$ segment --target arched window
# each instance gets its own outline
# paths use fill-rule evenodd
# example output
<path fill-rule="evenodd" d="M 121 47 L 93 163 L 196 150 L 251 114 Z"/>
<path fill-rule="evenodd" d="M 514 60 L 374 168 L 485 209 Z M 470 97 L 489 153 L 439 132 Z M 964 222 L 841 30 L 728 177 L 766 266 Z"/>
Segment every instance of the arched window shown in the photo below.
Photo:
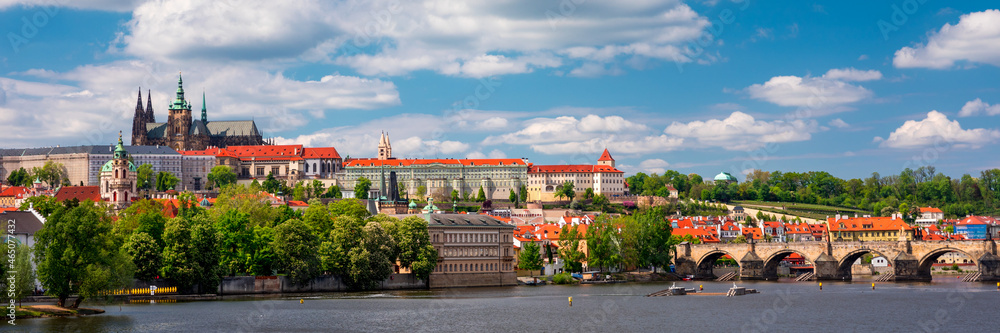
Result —
<path fill-rule="evenodd" d="M 313 163 L 313 168 L 314 172 L 318 172 L 317 168 L 316 167 L 316 163 Z"/>
<path fill-rule="evenodd" d="M 116 202 L 117 202 L 117 195 L 118 195 L 117 191 L 114 191 L 113 194 L 113 200 L 111 201 Z"/>

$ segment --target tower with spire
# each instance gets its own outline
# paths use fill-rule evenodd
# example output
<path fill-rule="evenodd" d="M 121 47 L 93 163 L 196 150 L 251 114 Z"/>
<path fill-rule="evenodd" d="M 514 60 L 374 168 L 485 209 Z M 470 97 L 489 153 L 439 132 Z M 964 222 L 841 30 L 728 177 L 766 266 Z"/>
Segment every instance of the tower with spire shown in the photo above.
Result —
<path fill-rule="evenodd" d="M 384 132 L 382 132 L 378 147 L 379 150 L 378 157 L 379 160 L 385 160 L 392 159 L 391 149 L 391 145 L 389 141 L 388 134 Z"/>
<path fill-rule="evenodd" d="M 190 134 L 192 119 L 191 104 L 185 98 L 184 93 L 182 76 L 179 74 L 177 91 L 175 100 L 169 105 L 168 112 L 168 124 L 166 133 L 169 146 L 177 150 L 186 150 L 194 147 L 189 147 L 188 138 Z"/>
<path fill-rule="evenodd" d="M 147 112 L 142 108 L 141 87 L 138 92 L 137 103 L 133 120 L 131 145 L 144 145 L 147 138 L 146 118 Z"/>
<path fill-rule="evenodd" d="M 207 117 L 206 98 L 204 90 L 203 93 L 203 97 L 201 113 L 201 119 L 202 123 L 208 123 Z"/>
<path fill-rule="evenodd" d="M 607 148 L 606 147 L 602 154 L 598 160 L 598 165 L 606 165 L 612 167 L 610 168 L 615 168 L 616 166 L 615 160 L 612 157 Z"/>
<path fill-rule="evenodd" d="M 121 133 L 119 133 L 119 138 L 113 153 L 113 159 L 105 163 L 100 170 L 100 192 L 102 199 L 110 203 L 113 209 L 117 211 L 128 207 L 133 199 L 137 196 L 137 168 L 129 159 L 129 155 L 124 148 Z"/>

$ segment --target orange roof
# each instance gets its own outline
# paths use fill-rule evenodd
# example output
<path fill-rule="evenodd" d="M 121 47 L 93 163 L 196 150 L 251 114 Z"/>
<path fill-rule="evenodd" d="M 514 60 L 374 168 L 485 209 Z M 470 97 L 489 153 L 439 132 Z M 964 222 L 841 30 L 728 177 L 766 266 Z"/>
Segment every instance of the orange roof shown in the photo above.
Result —
<path fill-rule="evenodd" d="M 56 201 L 63 201 L 73 199 L 78 199 L 79 201 L 90 200 L 96 202 L 100 202 L 101 200 L 99 186 L 66 186 L 59 189 L 59 190 L 55 195 Z"/>
<path fill-rule="evenodd" d="M 302 157 L 307 159 L 324 158 L 341 158 L 337 150 L 333 147 L 326 147 L 324 148 L 303 148 L 303 152 Z"/>
<path fill-rule="evenodd" d="M 745 238 L 751 238 L 756 240 L 763 239 L 763 237 L 762 230 L 758 228 L 745 228 L 742 230 Z M 749 235 L 751 237 L 746 237 Z"/>
<path fill-rule="evenodd" d="M 704 243 L 716 243 L 720 242 L 718 238 L 707 230 L 703 229 L 673 229 L 672 235 L 676 235 L 680 237 L 688 236 L 689 235 L 700 240 Z"/>
<path fill-rule="evenodd" d="M 599 161 L 614 161 L 614 160 L 609 152 L 607 148 L 606 147 L 602 154 L 598 160 Z"/>
<path fill-rule="evenodd" d="M 290 201 L 287 201 L 288 206 L 293 207 L 293 206 L 298 207 L 304 207 L 309 205 L 306 202 L 293 200 L 288 200 Z"/>
<path fill-rule="evenodd" d="M 520 159 L 391 159 L 387 160 L 369 159 L 352 159 L 344 163 L 344 167 L 368 167 L 389 166 L 404 167 L 402 166 L 425 165 L 438 164 L 472 166 L 506 166 L 513 165 L 526 166 L 525 162 Z"/>
<path fill-rule="evenodd" d="M 0 212 L 12 211 L 16 211 L 19 209 L 16 207 L 0 207 Z"/>
<path fill-rule="evenodd" d="M 534 165 L 529 168 L 528 173 L 564 173 L 568 172 L 587 173 L 624 173 L 621 171 L 606 165 Z"/>
<path fill-rule="evenodd" d="M 672 222 L 676 222 L 677 224 L 677 228 L 694 228 L 694 225 L 691 219 L 684 219 L 682 220 L 671 220 Z"/>
<path fill-rule="evenodd" d="M 973 225 L 992 224 L 994 225 L 998 223 L 998 221 L 992 217 L 980 216 L 969 216 L 956 223 L 956 225 Z"/>
<path fill-rule="evenodd" d="M 830 232 L 847 231 L 897 231 L 901 229 L 906 230 L 912 230 L 913 228 L 906 224 L 902 219 L 889 217 L 846 218 L 838 220 L 834 217 L 828 219 L 828 223 Z"/>
<path fill-rule="evenodd" d="M 810 234 L 812 233 L 811 229 L 808 225 L 804 224 L 785 224 L 786 233 L 791 234 Z"/>
<path fill-rule="evenodd" d="M 919 207 L 920 213 L 943 213 L 940 209 L 932 207 Z"/>
<path fill-rule="evenodd" d="M 18 197 L 26 193 L 29 190 L 25 187 L 19 186 L 10 186 L 12 187 L 7 187 L 0 191 L 0 197 Z"/>

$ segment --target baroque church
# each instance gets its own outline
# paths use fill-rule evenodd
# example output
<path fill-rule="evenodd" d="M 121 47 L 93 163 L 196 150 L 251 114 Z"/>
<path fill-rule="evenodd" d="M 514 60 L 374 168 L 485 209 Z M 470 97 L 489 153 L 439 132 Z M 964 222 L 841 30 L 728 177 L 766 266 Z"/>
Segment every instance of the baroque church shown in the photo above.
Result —
<path fill-rule="evenodd" d="M 166 123 L 156 123 L 150 94 L 147 90 L 147 104 L 143 110 L 140 89 L 133 122 L 131 145 L 135 146 L 144 145 L 157 145 L 168 146 L 176 150 L 203 150 L 209 147 L 223 147 L 241 145 L 269 145 L 273 143 L 264 139 L 253 120 L 231 121 L 208 121 L 207 112 L 204 93 L 200 119 L 193 119 L 191 103 L 185 99 L 182 78 L 179 74 L 177 91 L 175 100 L 168 105 L 168 117 Z"/>

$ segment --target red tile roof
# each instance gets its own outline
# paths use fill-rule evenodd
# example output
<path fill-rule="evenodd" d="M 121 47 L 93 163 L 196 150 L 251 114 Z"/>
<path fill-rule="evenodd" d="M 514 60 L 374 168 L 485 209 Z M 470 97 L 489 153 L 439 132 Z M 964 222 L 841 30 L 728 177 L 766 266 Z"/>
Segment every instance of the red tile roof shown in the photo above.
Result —
<path fill-rule="evenodd" d="M 404 166 L 441 164 L 448 165 L 481 166 L 526 166 L 525 162 L 520 159 L 392 159 L 388 160 L 368 159 L 352 159 L 344 162 L 344 167 L 367 167 L 390 166 L 395 166 L 399 167 Z"/>
<path fill-rule="evenodd" d="M 607 148 L 606 147 L 602 154 L 598 160 L 599 161 L 614 161 L 614 160 L 609 152 Z"/>
<path fill-rule="evenodd" d="M 316 159 L 314 158 L 341 158 L 335 147 L 306 148 L 301 145 L 274 145 L 272 146 L 230 146 L 226 148 L 210 148 L 203 150 L 197 150 L 179 151 L 181 155 L 199 156 L 234 157 L 247 160 L 254 158 L 257 160 L 301 160 L 304 158 Z"/>
<path fill-rule="evenodd" d="M 934 213 L 943 213 L 940 209 L 932 207 L 919 207 L 920 213 L 929 213 L 927 212 Z"/>
<path fill-rule="evenodd" d="M 307 207 L 308 205 L 306 202 L 293 200 L 288 200 L 290 201 L 287 201 L 288 206 L 293 207 Z"/>
<path fill-rule="evenodd" d="M 900 218 L 884 217 L 850 218 L 838 220 L 834 217 L 828 219 L 828 223 L 830 232 L 847 231 L 897 231 L 901 229 L 909 231 L 913 229 Z"/>
<path fill-rule="evenodd" d="M 583 173 L 624 173 L 621 171 L 608 165 L 534 165 L 528 168 L 528 174 L 537 173 L 566 173 L 570 172 Z"/>
<path fill-rule="evenodd" d="M 707 230 L 698 228 L 693 228 L 683 229 L 677 228 L 679 229 L 673 229 L 672 235 L 676 235 L 680 237 L 688 236 L 689 235 L 700 240 L 704 243 L 719 243 L 720 241 L 716 236 Z"/>
<path fill-rule="evenodd" d="M 0 197 L 20 197 L 28 191 L 28 188 L 20 186 L 13 186 L 9 187 L 5 187 L 0 193 Z"/>
<path fill-rule="evenodd" d="M 56 201 L 62 201 L 74 199 L 78 199 L 80 201 L 90 200 L 96 202 L 100 202 L 101 200 L 99 186 L 66 186 L 59 189 L 59 190 L 55 195 Z"/>
<path fill-rule="evenodd" d="M 303 148 L 303 152 L 302 157 L 307 159 L 326 158 L 341 158 L 338 152 L 334 147 L 326 147 L 324 148 Z"/>
<path fill-rule="evenodd" d="M 992 225 L 998 224 L 997 220 L 991 217 L 983 216 L 969 216 L 956 223 L 956 225 L 981 225 L 985 224 Z"/>

